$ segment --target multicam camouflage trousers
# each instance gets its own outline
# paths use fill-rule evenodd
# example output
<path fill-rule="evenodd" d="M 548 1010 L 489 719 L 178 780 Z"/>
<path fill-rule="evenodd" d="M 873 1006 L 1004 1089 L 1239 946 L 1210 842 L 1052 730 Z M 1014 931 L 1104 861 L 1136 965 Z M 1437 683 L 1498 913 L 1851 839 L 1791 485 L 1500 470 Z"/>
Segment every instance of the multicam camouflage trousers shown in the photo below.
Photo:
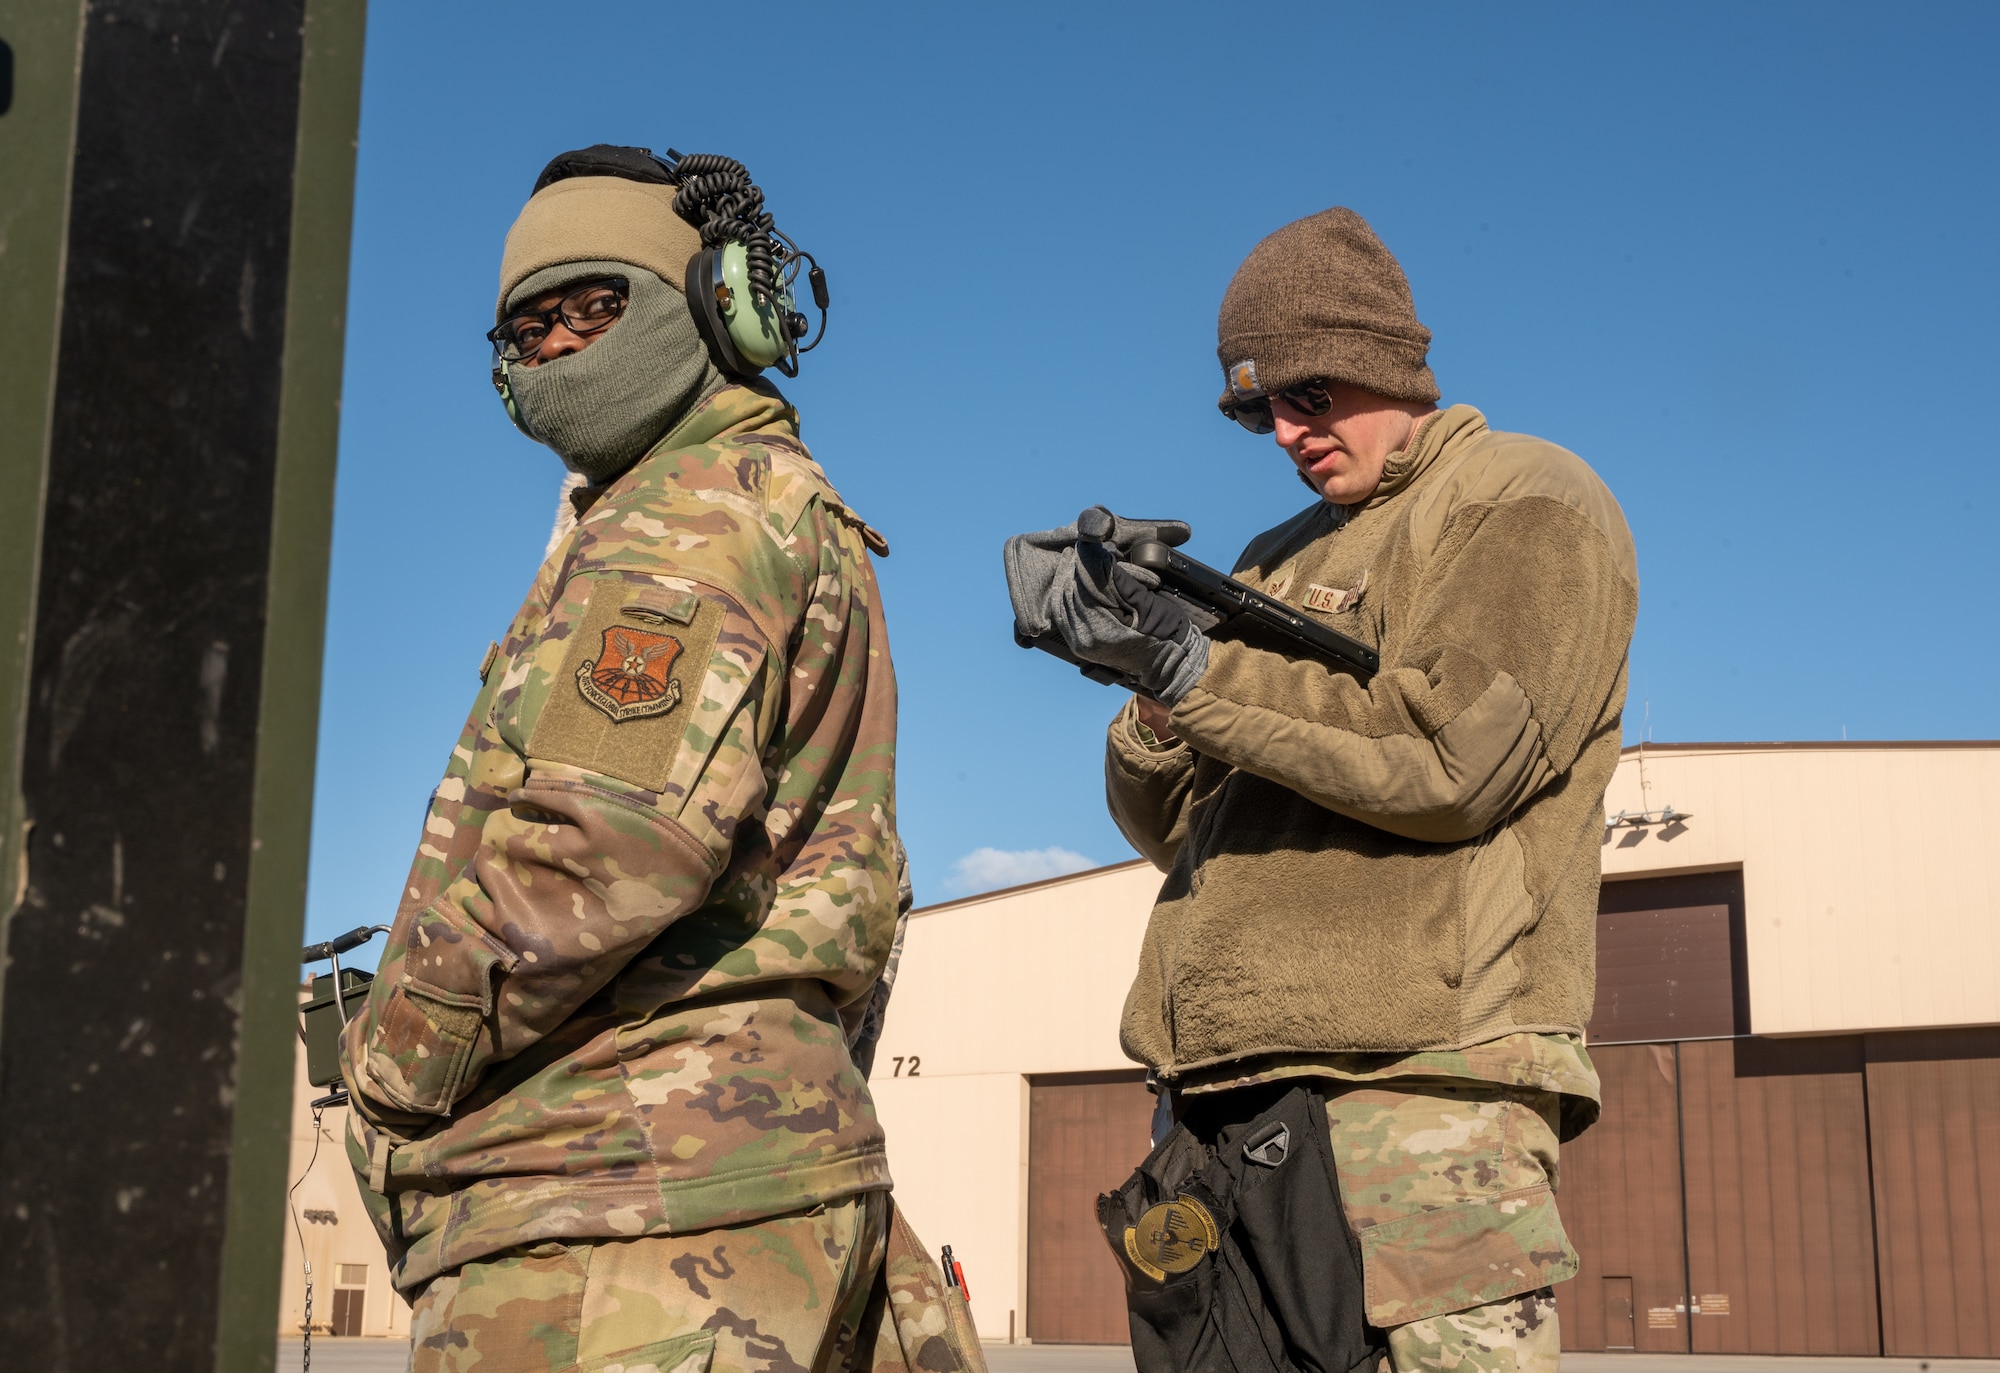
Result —
<path fill-rule="evenodd" d="M 961 1295 L 946 1289 L 939 1271 L 884 1192 L 872 1192 L 815 1209 L 753 1224 L 686 1235 L 529 1245 L 462 1266 L 434 1280 L 416 1300 L 412 1314 L 413 1373 L 805 1373 L 986 1373 L 982 1355 Z"/>
<path fill-rule="evenodd" d="M 1397 1327 L 1388 1332 L 1390 1349 L 1387 1365 L 1398 1373 L 1414 1370 L 1475 1370 L 1479 1373 L 1558 1373 L 1559 1341 L 1553 1295 L 1546 1290 Z"/>
<path fill-rule="evenodd" d="M 1557 1096 L 1552 1093 L 1470 1081 L 1404 1081 L 1355 1086 L 1330 1097 L 1327 1106 L 1335 1164 L 1349 1221 L 1361 1245 L 1370 1322 L 1387 1331 L 1391 1367 L 1399 1373 L 1558 1373 L 1558 1325 L 1549 1286 L 1574 1275 L 1577 1262 L 1556 1214 L 1553 1191 L 1557 1178 Z"/>

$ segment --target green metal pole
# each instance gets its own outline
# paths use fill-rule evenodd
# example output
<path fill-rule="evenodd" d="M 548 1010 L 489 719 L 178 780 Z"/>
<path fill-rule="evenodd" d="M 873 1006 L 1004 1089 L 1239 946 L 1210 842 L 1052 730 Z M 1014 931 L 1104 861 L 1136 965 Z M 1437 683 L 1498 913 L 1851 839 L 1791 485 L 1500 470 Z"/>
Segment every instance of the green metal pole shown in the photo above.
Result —
<path fill-rule="evenodd" d="M 278 446 L 248 880 L 239 1072 L 216 1344 L 216 1373 L 260 1373 L 273 1367 L 278 1316 L 297 1014 L 338 434 L 350 239 L 365 27 L 365 0 L 307 0 L 290 247 Z"/>
<path fill-rule="evenodd" d="M 0 951 L 5 949 L 5 925 L 22 901 L 25 815 L 19 790 L 43 504 L 51 426 L 83 13 L 81 0 L 0 0 L 0 57 L 11 69 L 11 92 L 0 118 L 0 185 L 7 188 L 0 206 L 0 300 L 8 301 L 14 330 L 7 367 L 0 367 Z"/>
<path fill-rule="evenodd" d="M 337 435 L 366 0 L 0 0 L 0 289 L 13 329 L 0 383 L 0 1016 L 0 1366 L 270 1369 L 275 1359 L 296 1017 Z"/>

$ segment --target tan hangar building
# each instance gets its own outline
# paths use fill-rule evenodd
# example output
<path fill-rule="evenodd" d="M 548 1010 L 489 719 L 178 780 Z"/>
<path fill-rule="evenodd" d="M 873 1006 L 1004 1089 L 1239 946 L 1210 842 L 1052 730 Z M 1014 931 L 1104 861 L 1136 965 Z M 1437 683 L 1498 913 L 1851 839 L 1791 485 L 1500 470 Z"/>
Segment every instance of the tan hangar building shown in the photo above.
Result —
<path fill-rule="evenodd" d="M 2000 1355 L 2000 844 L 2000 743 L 1655 745 L 1626 751 L 1607 798 L 1593 1056 L 1604 1079 L 1604 1119 L 1564 1151 L 1561 1205 L 1585 1269 L 1559 1291 L 1566 1348 L 1962 1358 Z M 872 1087 L 889 1136 L 897 1197 L 923 1235 L 964 1262 L 979 1330 L 986 1339 L 1120 1343 L 1126 1339 L 1119 1274 L 1095 1225 L 1093 1202 L 1145 1155 L 1152 1098 L 1116 1043 L 1118 1020 L 1160 874 L 1133 862 L 914 911 Z M 302 1068 L 293 1136 L 294 1209 L 315 1277 L 315 1332 L 407 1337 L 409 1309 L 394 1292 L 343 1154 L 341 1112 L 326 1114 L 316 1164 Z M 304 1320 L 300 1243 L 288 1224 L 282 1334 L 296 1335 Z"/>
<path fill-rule="evenodd" d="M 1563 1152 L 1561 1207 L 1585 1268 L 1559 1291 L 1566 1348 L 1841 1355 L 2000 1355 L 2000 843 L 2000 743 L 1654 745 L 1626 750 L 1607 797 L 1593 1057 L 1604 1079 L 1604 1118 Z M 1124 1342 L 1121 1279 L 1094 1221 L 1094 1196 L 1120 1182 L 1146 1151 L 1151 1098 L 1117 1046 L 1118 1020 L 1160 874 L 1138 861 L 915 911 L 873 1081 L 901 1202 L 927 1240 L 951 1244 L 965 1266 L 980 1334 L 991 1341 Z"/>

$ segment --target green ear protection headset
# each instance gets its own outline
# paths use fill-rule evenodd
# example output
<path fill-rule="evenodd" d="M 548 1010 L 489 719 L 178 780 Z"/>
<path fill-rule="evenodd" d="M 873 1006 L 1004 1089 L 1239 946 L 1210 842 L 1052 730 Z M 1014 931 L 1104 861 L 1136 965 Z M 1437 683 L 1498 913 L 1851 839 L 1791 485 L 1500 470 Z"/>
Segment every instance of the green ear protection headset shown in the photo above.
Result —
<path fill-rule="evenodd" d="M 679 188 L 674 210 L 700 229 L 704 247 L 690 260 L 684 285 L 689 306 L 719 368 L 746 378 L 774 365 L 786 376 L 797 376 L 799 355 L 816 347 L 824 335 L 829 298 L 825 274 L 815 259 L 777 229 L 763 205 L 763 195 L 739 161 L 711 154 L 683 155 L 669 148 L 664 158 L 652 158 Z M 810 323 L 796 308 L 795 287 L 800 268 L 810 262 L 807 278 L 821 324 L 813 342 L 801 345 Z"/>
<path fill-rule="evenodd" d="M 747 377 L 775 364 L 787 375 L 796 375 L 796 341 L 789 328 L 796 314 L 789 281 L 779 285 L 775 293 L 759 299 L 750 281 L 748 248 L 741 242 L 729 241 L 718 247 L 704 247 L 689 260 L 685 281 L 685 294 L 699 331 L 720 368 Z"/>
<path fill-rule="evenodd" d="M 718 369 L 738 378 L 750 378 L 774 365 L 787 377 L 798 375 L 798 358 L 824 340 L 830 296 L 825 275 L 815 259 L 777 229 L 763 205 L 763 195 L 740 162 L 714 154 L 684 155 L 670 148 L 663 158 L 644 148 L 598 145 L 553 159 L 537 181 L 535 191 L 572 175 L 615 175 L 645 182 L 678 186 L 673 209 L 700 229 L 704 246 L 689 260 L 683 289 L 698 331 Z M 521 418 L 508 381 L 509 362 L 496 356 L 491 380 L 517 430 L 534 438 Z M 800 344 L 811 325 L 796 307 L 795 284 L 805 263 L 809 288 L 820 317 L 818 331 L 810 343 Z"/>

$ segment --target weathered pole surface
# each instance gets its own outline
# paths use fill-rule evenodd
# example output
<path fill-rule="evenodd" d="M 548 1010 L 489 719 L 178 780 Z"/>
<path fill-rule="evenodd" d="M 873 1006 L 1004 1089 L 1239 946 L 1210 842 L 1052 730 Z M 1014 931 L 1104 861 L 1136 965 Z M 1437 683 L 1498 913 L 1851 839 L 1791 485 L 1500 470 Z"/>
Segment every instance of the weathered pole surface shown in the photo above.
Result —
<path fill-rule="evenodd" d="M 268 1368 L 274 1356 L 297 987 L 324 617 L 364 15 L 358 0 L 0 0 L 0 288 L 11 346 L 0 377 L 0 1104 L 0 1363 L 39 1370 Z"/>

